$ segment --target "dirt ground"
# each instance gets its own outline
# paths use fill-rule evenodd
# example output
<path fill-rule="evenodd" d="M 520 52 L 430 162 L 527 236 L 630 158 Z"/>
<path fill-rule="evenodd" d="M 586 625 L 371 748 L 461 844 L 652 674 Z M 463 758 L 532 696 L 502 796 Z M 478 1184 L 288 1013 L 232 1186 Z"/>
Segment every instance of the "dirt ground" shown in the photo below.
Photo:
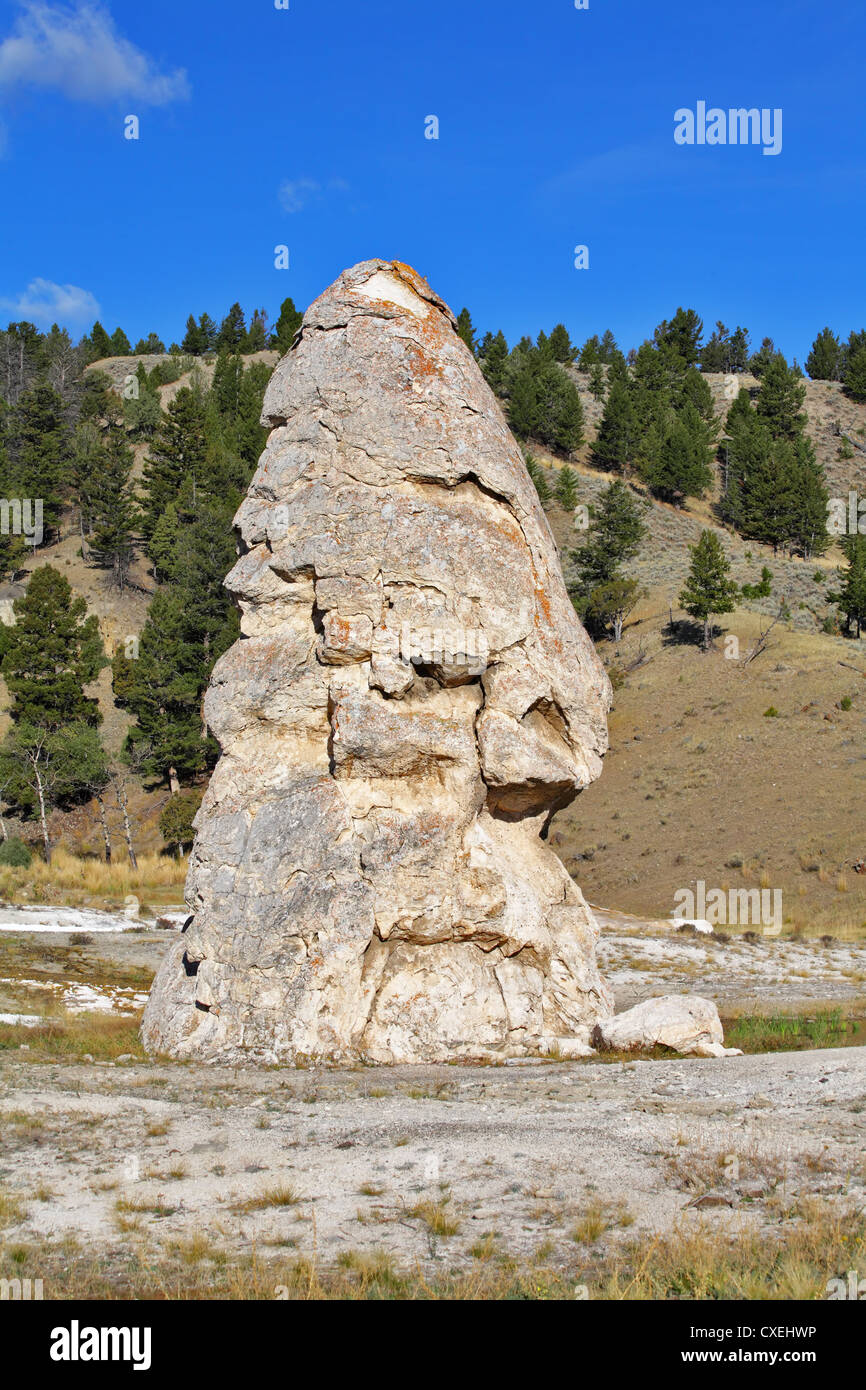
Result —
<path fill-rule="evenodd" d="M 446 1250 L 451 1263 L 469 1260 L 478 1239 L 493 1239 L 518 1258 L 529 1258 L 544 1241 L 565 1258 L 573 1253 L 572 1229 L 590 1210 L 600 1215 L 610 1241 L 623 1231 L 666 1231 L 702 1219 L 776 1225 L 780 1203 L 799 1197 L 845 1195 L 864 1205 L 863 1113 L 866 1108 L 866 1047 L 727 1059 L 585 1064 L 287 1071 L 223 1070 L 145 1064 L 31 1067 L 16 1059 L 3 1065 L 3 1108 L 17 1119 L 3 1125 L 2 1173 L 29 1206 L 26 1221 L 7 1236 L 58 1239 L 70 1234 L 99 1246 L 143 1229 L 159 1245 L 203 1235 L 222 1251 L 281 1245 L 327 1262 L 348 1251 L 388 1251 L 403 1261 L 424 1261 Z M 445 1207 L 447 1230 L 432 1231 L 424 1202 Z M 720 1205 L 688 1205 L 712 1192 Z"/>
<path fill-rule="evenodd" d="M 130 1054 L 120 1060 L 44 1059 L 27 1044 L 0 1049 L 0 1189 L 22 1205 L 4 1234 L 6 1242 L 77 1242 L 88 1250 L 116 1250 L 146 1239 L 151 1254 L 193 1247 L 199 1259 L 222 1259 L 253 1250 L 288 1253 L 328 1264 L 352 1254 L 389 1254 L 404 1265 L 447 1260 L 450 1270 L 470 1265 L 482 1248 L 500 1249 L 516 1260 L 572 1268 L 582 1232 L 591 1231 L 594 1257 L 642 1234 L 687 1231 L 699 1224 L 778 1233 L 780 1215 L 804 1198 L 866 1205 L 863 1133 L 866 1108 L 866 1046 L 853 1046 L 705 1060 L 674 1057 L 652 1060 L 512 1062 L 501 1066 L 227 1068 L 155 1063 Z M 862 1012 L 866 948 L 856 943 L 720 940 L 682 935 L 668 925 L 601 912 L 603 964 L 621 1009 L 652 995 L 683 990 L 715 997 L 728 1017 L 745 1010 L 835 1007 Z M 84 946 L 32 933 L 22 945 L 18 986 L 0 985 L 0 1001 L 33 1008 L 40 979 L 140 984 L 157 963 L 173 931 L 94 934 Z M 137 1003 L 124 994 L 114 1006 L 133 1015 Z"/>

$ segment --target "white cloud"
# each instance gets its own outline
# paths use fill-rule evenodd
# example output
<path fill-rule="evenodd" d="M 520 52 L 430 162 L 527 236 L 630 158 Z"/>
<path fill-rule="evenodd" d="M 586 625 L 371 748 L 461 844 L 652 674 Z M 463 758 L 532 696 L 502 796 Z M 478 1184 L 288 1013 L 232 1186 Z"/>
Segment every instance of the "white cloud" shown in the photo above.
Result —
<path fill-rule="evenodd" d="M 27 87 L 55 90 L 73 100 L 99 104 L 121 98 L 157 106 L 189 97 L 189 86 L 184 69 L 162 72 L 151 58 L 118 33 L 111 14 L 102 4 L 79 0 L 74 8 L 32 0 L 23 0 L 24 13 L 18 18 L 10 35 L 0 42 L 0 90 Z"/>
<path fill-rule="evenodd" d="M 288 213 L 295 213 L 299 211 L 313 198 L 321 193 L 321 186 L 318 182 L 308 179 L 301 179 L 292 181 L 285 181 L 281 186 L 279 192 L 279 199 L 282 207 Z"/>
<path fill-rule="evenodd" d="M 49 327 L 55 322 L 65 325 L 78 326 L 90 326 L 100 315 L 100 305 L 89 291 L 71 284 L 59 285 L 43 278 L 36 278 L 29 283 L 25 291 L 15 299 L 0 298 L 0 311 L 10 314 L 14 320 L 24 320 Z"/>
<path fill-rule="evenodd" d="M 299 212 L 311 202 L 316 200 L 327 192 L 348 192 L 349 186 L 345 180 L 337 178 L 328 179 L 324 184 L 310 178 L 299 178 L 301 179 L 284 181 L 279 190 L 279 201 L 285 212 L 292 214 Z"/>

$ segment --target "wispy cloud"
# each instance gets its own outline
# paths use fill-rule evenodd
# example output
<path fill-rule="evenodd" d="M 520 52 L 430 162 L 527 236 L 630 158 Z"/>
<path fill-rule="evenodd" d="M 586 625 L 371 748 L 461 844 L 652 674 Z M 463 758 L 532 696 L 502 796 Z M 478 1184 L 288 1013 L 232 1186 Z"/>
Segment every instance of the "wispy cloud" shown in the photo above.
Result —
<path fill-rule="evenodd" d="M 670 146 L 638 143 L 614 148 L 586 158 L 565 172 L 547 181 L 543 186 L 543 191 L 553 196 L 571 194 L 578 191 L 626 190 L 636 184 L 643 184 L 682 175 L 685 167 L 681 149 L 674 146 L 672 136 Z"/>
<path fill-rule="evenodd" d="M 54 322 L 75 327 L 91 324 L 99 316 L 100 306 L 95 297 L 88 291 L 72 284 L 60 285 L 43 278 L 36 278 L 29 283 L 24 291 L 15 299 L 0 297 L 0 311 L 10 314 L 13 319 L 30 321 L 38 326 L 51 326 Z"/>
<path fill-rule="evenodd" d="M 58 91 L 69 99 L 96 104 L 129 98 L 145 105 L 160 106 L 189 97 L 189 86 L 185 70 L 162 71 L 152 58 L 118 33 L 110 11 L 101 3 L 78 3 L 73 7 L 23 0 L 23 10 L 9 35 L 0 42 L 0 92 L 24 87 Z"/>
<path fill-rule="evenodd" d="M 329 179 L 323 183 L 309 178 L 301 178 L 284 181 L 279 190 L 279 201 L 284 211 L 290 214 L 299 212 L 310 203 L 319 199 L 326 193 L 347 192 L 350 187 L 345 180 L 338 178 Z"/>

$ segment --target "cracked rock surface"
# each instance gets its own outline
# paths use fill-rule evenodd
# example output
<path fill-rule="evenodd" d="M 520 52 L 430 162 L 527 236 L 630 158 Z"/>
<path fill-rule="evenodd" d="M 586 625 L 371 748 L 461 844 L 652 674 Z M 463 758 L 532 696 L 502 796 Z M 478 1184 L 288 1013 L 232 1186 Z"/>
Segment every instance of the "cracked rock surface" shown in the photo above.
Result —
<path fill-rule="evenodd" d="M 397 262 L 373 260 L 349 269 L 310 307 L 295 342 L 270 379 L 262 413 L 272 432 L 238 516 L 239 560 L 225 582 L 242 610 L 241 638 L 216 664 L 205 703 L 205 716 L 223 751 L 199 813 L 186 893 L 192 921 L 160 969 L 144 1016 L 144 1040 L 150 1050 L 193 1060 L 281 1062 L 307 1058 L 407 1062 L 587 1051 L 590 1031 L 613 1010 L 596 965 L 597 925 L 580 892 L 542 837 L 551 815 L 598 775 L 606 747 L 610 684 L 565 592 L 555 545 L 520 452 L 451 312 L 415 271 Z"/>

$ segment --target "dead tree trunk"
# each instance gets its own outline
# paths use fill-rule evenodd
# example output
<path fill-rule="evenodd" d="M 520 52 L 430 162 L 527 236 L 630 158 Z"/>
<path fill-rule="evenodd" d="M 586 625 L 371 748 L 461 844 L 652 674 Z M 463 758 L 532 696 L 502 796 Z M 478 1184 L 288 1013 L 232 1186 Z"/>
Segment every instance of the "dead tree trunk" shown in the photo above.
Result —
<path fill-rule="evenodd" d="M 128 811 L 128 806 L 123 779 L 119 776 L 115 776 L 112 780 L 121 814 L 124 834 L 131 866 L 137 871 L 138 866 L 131 833 L 131 829 Z"/>
<path fill-rule="evenodd" d="M 47 817 L 43 784 L 39 771 L 38 760 L 33 759 L 33 766 L 40 811 L 40 818 L 45 854 L 45 860 L 47 864 L 51 864 L 51 846 L 47 823 Z"/>
<path fill-rule="evenodd" d="M 95 797 L 98 806 L 103 836 L 105 852 L 105 862 L 111 864 L 112 854 L 111 841 L 103 796 L 98 793 Z"/>

